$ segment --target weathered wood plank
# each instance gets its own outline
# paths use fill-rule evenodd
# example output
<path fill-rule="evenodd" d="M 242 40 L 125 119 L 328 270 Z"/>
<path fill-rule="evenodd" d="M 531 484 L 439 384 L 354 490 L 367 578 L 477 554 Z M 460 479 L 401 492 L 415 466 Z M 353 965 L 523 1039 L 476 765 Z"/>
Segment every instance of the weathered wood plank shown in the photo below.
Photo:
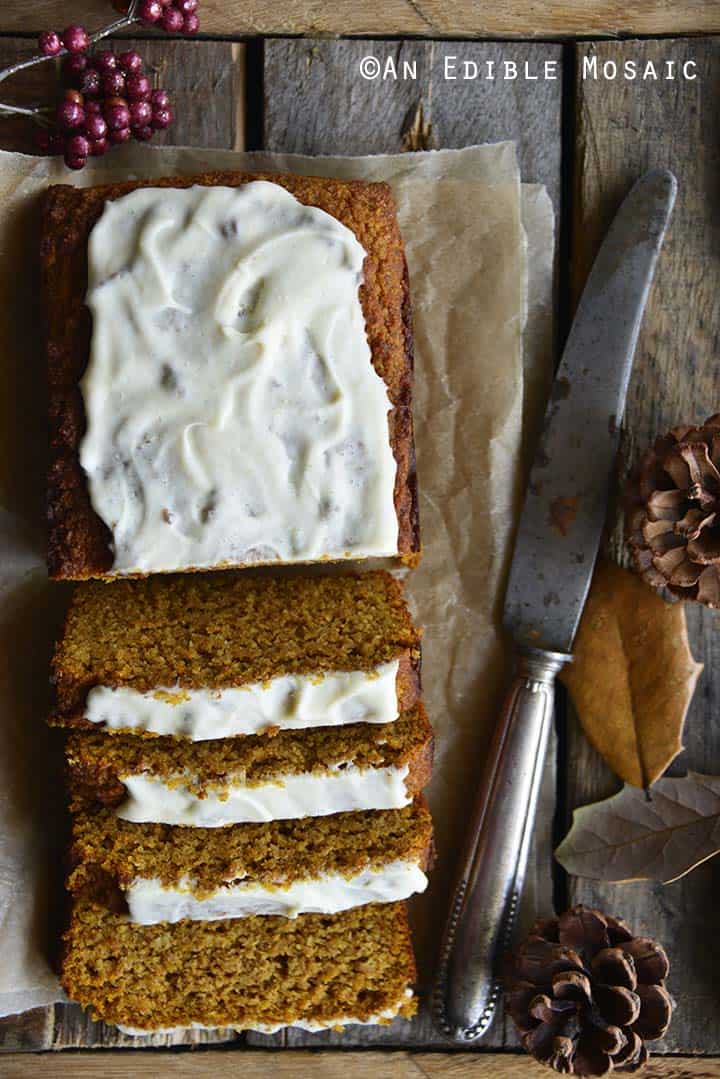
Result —
<path fill-rule="evenodd" d="M 136 1053 L 114 1054 L 100 1051 L 82 1054 L 71 1052 L 49 1058 L 45 1056 L 12 1055 L 3 1059 L 3 1076 L 7 1079 L 123 1079 L 129 1074 L 138 1079 L 154 1079 L 160 1074 L 167 1079 L 208 1079 L 217 1075 L 247 1079 L 266 1079 L 270 1068 L 275 1079 L 290 1079 L 310 1073 L 318 1079 L 436 1079 L 540 1079 L 547 1072 L 523 1054 L 467 1053 L 352 1052 L 319 1054 L 308 1051 L 288 1051 L 272 1055 L 272 1063 L 264 1052 L 215 1050 L 211 1053 L 148 1054 Z M 643 1074 L 644 1079 L 717 1079 L 720 1075 L 720 1060 L 695 1060 L 685 1057 L 651 1058 Z"/>
<path fill-rule="evenodd" d="M 124 43 L 139 45 L 156 85 L 165 85 L 172 90 L 177 112 L 177 121 L 172 130 L 156 140 L 228 148 L 242 148 L 244 112 L 244 45 L 231 43 L 152 40 L 139 42 L 134 39 Z M 132 1046 L 138 1043 L 120 1034 L 115 1028 L 93 1023 L 75 1006 L 59 1005 L 53 1008 L 36 1009 L 21 1016 L 0 1020 L 0 1052 L 22 1049 L 35 1050 L 73 1046 Z M 52 100 L 55 73 L 48 64 L 21 74 L 5 86 L 6 99 L 24 106 Z M 33 153 L 35 127 L 24 119 L 1 117 L 0 122 L 0 147 Z M 0 38 L 0 68 L 29 54 L 29 41 L 15 38 Z M 184 1040 L 193 1044 L 229 1040 L 218 1035 L 194 1032 Z M 31 491 L 42 492 L 43 482 L 39 471 L 33 468 Z M 13 468 L 13 461 L 0 462 L 0 477 Z M 23 478 L 28 489 L 28 467 L 19 472 L 15 467 L 15 474 Z M 152 1042 L 157 1045 L 168 1044 L 168 1039 L 161 1036 Z M 32 443 L 43 445 L 43 438 L 36 436 Z M 20 402 L 17 398 L 11 403 L 16 412 Z M 37 422 L 40 429 L 44 426 L 41 417 Z M 61 898 L 59 894 L 56 908 L 60 909 Z M 33 405 L 37 396 L 35 383 Z M 49 585 L 55 591 L 61 586 Z M 37 245 L 29 236 L 28 243 Z"/>
<path fill-rule="evenodd" d="M 575 292 L 580 290 L 603 232 L 623 195 L 647 167 L 669 166 L 679 177 L 678 199 L 640 337 L 623 428 L 623 460 L 633 464 L 658 433 L 675 424 L 699 421 L 720 407 L 720 369 L 717 360 L 720 331 L 720 198 L 717 185 L 720 151 L 715 134 L 720 85 L 720 40 L 707 39 L 690 42 L 662 41 L 587 44 L 578 47 L 578 62 L 588 55 L 620 63 L 627 58 L 655 62 L 694 60 L 698 65 L 697 81 L 647 83 L 585 80 L 577 83 L 577 147 L 572 251 Z M 577 878 L 570 881 L 571 900 L 594 904 L 625 917 L 636 929 L 664 941 L 673 962 L 670 987 L 680 1004 L 664 1046 L 671 1052 L 720 1052 L 720 1001 L 716 973 L 720 959 L 720 937 L 706 927 L 715 923 L 719 864 L 716 859 L 668 887 L 644 885 L 600 886 Z M 720 644 L 716 617 L 706 610 L 687 608 L 693 652 L 706 666 L 686 723 L 686 750 L 672 770 L 683 773 L 686 767 L 716 774 L 720 771 L 720 728 L 717 705 L 720 694 Z M 570 808 L 609 795 L 620 785 L 573 724 L 568 735 L 568 796 Z M 622 529 L 617 526 L 610 546 L 616 558 L 623 557 Z"/>
<path fill-rule="evenodd" d="M 145 60 L 147 70 L 152 76 L 154 85 L 161 86 L 171 92 L 175 117 L 173 127 L 153 138 L 153 145 L 190 145 L 202 147 L 241 150 L 244 146 L 244 46 L 240 43 L 155 39 L 133 42 Z"/>
<path fill-rule="evenodd" d="M 244 45 L 237 43 L 155 39 L 151 40 L 123 39 L 123 48 L 136 46 L 142 54 L 154 85 L 171 91 L 176 119 L 171 128 L 154 136 L 153 145 L 172 144 L 242 149 L 244 137 Z M 57 75 L 51 62 L 18 74 L 2 85 L 3 100 L 24 107 L 53 101 L 57 92 Z M 25 118 L 0 116 L 0 148 L 34 153 L 36 126 Z M 32 54 L 31 41 L 20 38 L 0 38 L 0 68 Z"/>
<path fill-rule="evenodd" d="M 713 33 L 720 30 L 720 12 L 716 3 L 705 0 L 683 0 L 675 6 L 659 0 L 548 0 L 541 4 L 528 0 L 500 0 L 493 4 L 480 4 L 467 0 L 338 0 L 331 4 L 310 0 L 285 0 L 269 4 L 262 0 L 203 0 L 201 15 L 202 31 L 208 33 L 225 35 L 276 34 L 410 35 L 432 37 L 471 37 L 614 36 L 620 34 L 658 35 L 662 34 Z M 37 31 L 66 25 L 69 17 L 65 0 L 17 0 L 12 4 L 4 4 L 0 13 L 0 32 Z M 71 17 L 95 28 L 111 17 L 105 0 L 74 0 Z"/>
<path fill-rule="evenodd" d="M 24 1013 L 19 1016 L 11 1016 L 0 1019 L 0 1054 L 13 1054 L 20 1052 L 33 1052 L 50 1048 L 52 1044 L 54 1023 L 54 1009 L 50 1007 L 40 1007 Z"/>
<path fill-rule="evenodd" d="M 358 154 L 399 152 L 408 149 L 457 148 L 475 143 L 516 140 L 523 182 L 544 183 L 559 211 L 561 135 L 561 46 L 519 43 L 512 46 L 512 58 L 522 69 L 527 62 L 532 73 L 544 72 L 546 62 L 555 77 L 528 81 L 461 79 L 466 62 L 485 72 L 489 63 L 496 72 L 507 50 L 501 43 L 352 41 L 274 40 L 265 42 L 264 87 L 264 145 L 265 149 L 310 154 Z M 369 55 L 377 59 L 383 72 L 390 62 L 399 76 L 365 80 L 360 72 L 361 61 Z"/>
<path fill-rule="evenodd" d="M 406 136 L 420 105 L 427 114 L 432 65 L 432 44 L 420 42 L 335 41 L 307 40 L 270 40 L 265 42 L 263 79 L 264 97 L 264 150 L 311 154 L 364 154 L 402 151 L 406 146 Z M 417 77 L 397 80 L 366 80 L 360 73 L 359 62 L 368 54 L 389 60 L 402 72 L 405 64 L 414 67 Z"/>
<path fill-rule="evenodd" d="M 50 62 L 20 73 L 2 83 L 1 90 L 3 102 L 13 105 L 27 108 L 53 101 L 57 76 L 54 63 Z M 28 153 L 36 151 L 35 133 L 40 129 L 28 118 L 3 113 L 0 117 L 0 145 L 2 149 Z M 27 38 L 0 38 L 0 67 L 3 69 L 27 57 L 33 51 Z"/>
<path fill-rule="evenodd" d="M 541 183 L 548 189 L 557 216 L 560 210 L 560 190 L 562 51 L 558 45 L 517 42 L 509 48 L 503 43 L 434 42 L 433 47 L 433 73 L 430 115 L 441 146 L 452 148 L 466 146 L 471 142 L 516 141 L 521 176 L 524 183 Z M 505 58 L 513 62 L 520 73 L 518 81 L 500 79 Z M 477 66 L 478 78 L 464 78 L 465 72 L 474 73 Z M 479 76 L 491 71 L 495 77 L 483 79 Z"/>
<path fill-rule="evenodd" d="M 265 42 L 264 85 L 264 149 L 311 154 L 360 154 L 398 152 L 409 148 L 460 147 L 476 143 L 517 139 L 524 180 L 546 183 L 559 211 L 560 186 L 561 46 L 539 44 L 518 46 L 518 61 L 541 65 L 547 61 L 556 65 L 557 79 L 526 83 L 496 82 L 491 90 L 477 80 L 460 83 L 445 78 L 446 57 L 453 56 L 458 69 L 470 58 L 479 65 L 501 60 L 504 46 L 495 43 L 457 44 L 422 42 L 275 40 Z M 344 1034 L 307 1035 L 289 1030 L 272 1038 L 248 1034 L 249 1044 L 307 1046 L 360 1044 L 427 1047 L 449 1045 L 434 1028 L 426 999 L 412 1024 L 397 1022 L 386 1028 L 355 1028 Z M 441 851 L 433 897 L 423 897 L 423 925 L 440 926 L 444 916 L 453 852 Z M 530 872 L 539 884 L 541 900 L 551 906 L 551 821 L 541 822 Z M 390 60 L 401 78 L 366 80 L 359 73 L 360 60 L 368 54 L 377 58 L 383 70 Z M 421 989 L 429 989 L 439 933 L 430 935 L 431 954 L 418 943 Z M 517 1044 L 501 1018 L 484 1042 L 485 1046 Z M 459 842 L 463 832 L 462 821 L 454 830 Z M 554 782 L 551 761 L 547 780 Z"/>
<path fill-rule="evenodd" d="M 171 1035 L 163 1034 L 153 1034 L 140 1039 L 123 1033 L 117 1027 L 100 1022 L 95 1022 L 76 1004 L 60 1004 L 55 1006 L 52 1042 L 47 1048 L 54 1050 L 79 1049 L 124 1049 L 130 1051 L 141 1049 L 160 1049 L 180 1046 L 191 1047 L 232 1043 L 242 1043 L 243 1038 L 232 1031 L 184 1030 Z"/>

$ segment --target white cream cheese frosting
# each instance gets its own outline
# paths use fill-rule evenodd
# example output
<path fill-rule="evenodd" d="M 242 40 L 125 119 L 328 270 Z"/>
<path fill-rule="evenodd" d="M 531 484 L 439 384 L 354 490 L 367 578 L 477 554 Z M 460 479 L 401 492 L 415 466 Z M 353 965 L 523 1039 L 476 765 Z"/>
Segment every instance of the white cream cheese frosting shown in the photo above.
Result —
<path fill-rule="evenodd" d="M 413 862 L 397 860 L 376 868 L 369 867 L 350 877 L 326 872 L 316 877 L 290 881 L 282 885 L 270 886 L 254 881 L 227 882 L 213 892 L 200 898 L 194 894 L 192 881 L 184 880 L 174 887 L 164 886 L 158 878 L 136 878 L 124 891 L 131 923 L 148 925 L 185 919 L 208 921 L 259 915 L 272 915 L 293 918 L 305 913 L 333 914 L 369 903 L 383 903 L 403 900 L 427 887 L 427 877 L 418 864 Z"/>
<path fill-rule="evenodd" d="M 359 768 L 350 762 L 338 762 L 332 771 L 281 775 L 273 782 L 249 786 L 239 777 L 220 790 L 210 790 L 201 798 L 187 785 L 144 774 L 134 774 L 120 777 L 128 795 L 116 810 L 119 818 L 138 823 L 157 823 L 202 827 L 220 827 L 232 824 L 320 816 L 349 811 L 399 808 L 411 802 L 405 783 L 409 770 L 408 764 L 399 767 Z"/>
<path fill-rule="evenodd" d="M 117 1024 L 118 1029 L 126 1035 L 140 1037 L 155 1034 L 176 1035 L 187 1029 L 206 1030 L 221 1030 L 252 1031 L 256 1033 L 271 1035 L 282 1029 L 292 1028 L 314 1033 L 340 1028 L 351 1025 L 384 1025 L 389 1023 L 399 1015 L 401 1010 L 415 995 L 409 987 L 396 1004 L 381 1011 L 365 1020 L 348 1016 L 344 1016 L 329 1020 L 297 1020 L 290 1024 L 260 1024 L 238 1027 L 215 1027 L 193 1022 L 186 1027 L 166 1028 L 138 1028 Z"/>
<path fill-rule="evenodd" d="M 129 687 L 94 686 L 88 694 L 84 718 L 113 730 L 130 730 L 161 735 L 181 736 L 197 741 L 260 734 L 275 726 L 283 730 L 344 725 L 358 722 L 371 723 L 392 722 L 398 718 L 397 679 L 399 660 L 394 660 L 370 671 L 330 672 L 314 675 L 285 675 L 265 682 L 218 690 L 169 687 L 143 693 Z"/>
<path fill-rule="evenodd" d="M 394 503 L 396 464 L 389 441 L 387 387 L 372 365 L 359 294 L 365 252 L 351 230 L 320 209 L 303 205 L 278 184 L 260 181 L 237 187 L 141 188 L 107 204 L 89 239 L 87 300 L 93 323 L 89 364 L 81 385 L 88 427 L 79 451 L 94 510 L 111 530 L 114 574 L 143 573 L 254 563 L 303 562 L 334 558 L 394 555 L 398 550 L 398 523 Z"/>

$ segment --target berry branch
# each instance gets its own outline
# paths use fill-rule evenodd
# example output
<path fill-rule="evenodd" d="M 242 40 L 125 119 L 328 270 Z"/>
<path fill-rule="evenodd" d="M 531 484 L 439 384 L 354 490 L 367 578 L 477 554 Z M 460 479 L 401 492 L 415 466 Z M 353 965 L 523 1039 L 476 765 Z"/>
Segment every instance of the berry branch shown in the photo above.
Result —
<path fill-rule="evenodd" d="M 62 58 L 63 95 L 56 107 L 39 105 L 27 108 L 0 101 L 0 114 L 27 116 L 42 128 L 36 137 L 41 152 L 63 155 L 67 168 L 82 169 L 90 156 L 102 156 L 110 147 L 130 140 L 147 141 L 158 131 L 169 127 L 174 118 L 167 91 L 153 88 L 149 78 L 143 71 L 143 59 L 137 51 L 129 50 L 118 54 L 108 49 L 94 51 L 94 46 L 103 39 L 136 23 L 149 27 L 156 26 L 171 34 L 194 35 L 199 30 L 198 0 L 132 0 L 121 6 L 122 16 L 91 35 L 80 25 L 69 25 L 62 33 L 52 30 L 41 33 L 38 40 L 39 53 L 0 71 L 0 83 L 21 71 L 45 62 Z"/>

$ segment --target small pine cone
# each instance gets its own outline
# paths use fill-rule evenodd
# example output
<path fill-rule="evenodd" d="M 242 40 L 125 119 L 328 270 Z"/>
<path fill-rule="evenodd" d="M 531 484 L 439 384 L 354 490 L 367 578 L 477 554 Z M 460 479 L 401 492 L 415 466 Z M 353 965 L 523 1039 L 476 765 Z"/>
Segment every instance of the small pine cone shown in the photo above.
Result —
<path fill-rule="evenodd" d="M 516 1026 L 526 1050 L 540 1062 L 563 1074 L 599 1077 L 616 1070 L 638 1071 L 650 1057 L 645 1042 L 662 1037 L 670 1024 L 673 1002 L 663 983 L 670 967 L 663 947 L 648 938 L 634 937 L 622 921 L 578 905 L 557 918 L 537 922 L 513 959 L 506 989 L 506 1008 Z"/>
<path fill-rule="evenodd" d="M 656 440 L 654 447 L 646 454 L 627 489 L 627 530 L 637 572 L 654 588 L 665 588 L 681 598 L 695 600 L 710 607 L 720 607 L 720 414 L 714 414 L 699 427 L 678 427 Z"/>

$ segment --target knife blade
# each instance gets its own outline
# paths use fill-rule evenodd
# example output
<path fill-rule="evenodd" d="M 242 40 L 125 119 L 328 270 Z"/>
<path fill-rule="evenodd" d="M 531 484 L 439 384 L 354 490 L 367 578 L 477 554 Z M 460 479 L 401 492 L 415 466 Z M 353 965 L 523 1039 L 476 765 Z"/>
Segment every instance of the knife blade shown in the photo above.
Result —
<path fill-rule="evenodd" d="M 676 180 L 669 171 L 657 169 L 638 181 L 622 204 L 598 253 L 580 302 L 555 379 L 540 442 L 531 471 L 517 536 L 505 602 L 504 623 L 519 643 L 566 653 L 571 648 L 589 587 L 606 512 L 609 481 L 616 456 L 627 388 L 642 317 L 676 192 Z"/>
<path fill-rule="evenodd" d="M 459 867 L 443 938 L 433 997 L 434 1021 L 444 1033 L 466 1041 L 480 1037 L 490 1027 L 501 992 L 498 969 L 511 935 L 521 895 L 553 713 L 555 676 L 569 656 L 590 583 L 605 519 L 607 499 L 632 363 L 645 305 L 676 194 L 677 182 L 670 171 L 657 169 L 640 178 L 623 202 L 602 244 L 583 292 L 556 376 L 521 515 L 505 599 L 504 622 L 514 641 L 515 676 L 508 690 L 489 753 Z"/>

